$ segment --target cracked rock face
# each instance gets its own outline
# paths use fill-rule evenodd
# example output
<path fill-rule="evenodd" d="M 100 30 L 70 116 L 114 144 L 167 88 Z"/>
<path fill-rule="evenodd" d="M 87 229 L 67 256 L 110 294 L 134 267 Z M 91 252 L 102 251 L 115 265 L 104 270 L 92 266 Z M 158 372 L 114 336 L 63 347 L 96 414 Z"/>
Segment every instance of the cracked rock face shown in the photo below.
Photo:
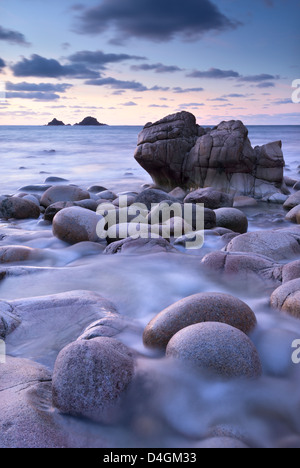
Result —
<path fill-rule="evenodd" d="M 270 196 L 275 193 L 281 193 L 281 189 L 286 189 L 283 177 L 284 160 L 280 141 L 267 144 L 260 147 L 252 148 L 248 135 L 248 131 L 241 121 L 235 121 L 223 122 L 213 129 L 205 129 L 197 125 L 195 117 L 186 111 L 169 116 L 155 123 L 147 124 L 140 134 L 138 140 L 138 146 L 135 153 L 135 158 L 139 163 L 152 177 L 155 183 L 163 188 L 171 190 L 178 186 L 186 189 L 212 187 L 222 191 L 259 198 Z"/>

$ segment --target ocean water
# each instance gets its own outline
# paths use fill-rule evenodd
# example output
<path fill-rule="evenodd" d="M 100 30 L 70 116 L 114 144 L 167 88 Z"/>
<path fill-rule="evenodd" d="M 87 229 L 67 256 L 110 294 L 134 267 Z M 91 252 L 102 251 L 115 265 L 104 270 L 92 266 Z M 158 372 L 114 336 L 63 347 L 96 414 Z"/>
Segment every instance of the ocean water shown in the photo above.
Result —
<path fill-rule="evenodd" d="M 72 183 L 82 186 L 87 186 L 92 183 L 106 185 L 111 189 L 120 189 L 129 185 L 133 187 L 151 180 L 147 173 L 140 167 L 133 157 L 137 142 L 137 137 L 142 128 L 133 126 L 83 127 L 68 127 L 0 126 L 0 159 L 1 169 L 0 190 L 9 193 L 14 192 L 23 185 L 35 183 L 42 183 L 50 175 L 58 176 L 68 179 Z M 287 166 L 286 173 L 292 177 L 298 176 L 298 166 L 300 162 L 300 126 L 249 126 L 249 136 L 253 146 L 260 145 L 273 141 L 282 140 L 283 144 L 283 150 Z"/>
<path fill-rule="evenodd" d="M 128 179 L 135 184 L 149 179 L 133 158 L 137 136 L 142 127 L 24 127 L 2 127 L 0 129 L 0 150 L 1 172 L 6 177 L 1 177 L 0 190 L 4 190 L 9 193 L 15 191 L 23 185 L 35 183 L 42 183 L 48 176 L 53 175 L 68 179 L 72 183 L 85 187 L 92 183 L 106 185 L 113 189 L 119 188 L 123 185 L 128 185 Z"/>
<path fill-rule="evenodd" d="M 236 435 L 254 446 L 275 447 L 291 439 L 300 438 L 299 408 L 300 366 L 293 366 L 291 360 L 291 343 L 300 337 L 300 321 L 270 309 L 269 300 L 272 290 L 256 283 L 221 282 L 219 276 L 209 276 L 201 269 L 200 260 L 206 253 L 222 249 L 223 245 L 218 238 L 207 236 L 203 250 L 189 255 L 181 253 L 143 256 L 93 255 L 75 247 L 69 247 L 51 236 L 51 226 L 37 226 L 37 220 L 0 222 L 0 231 L 11 227 L 16 228 L 7 243 L 42 249 L 46 255 L 44 259 L 26 262 L 24 266 L 35 269 L 33 273 L 11 276 L 0 282 L 0 300 L 9 300 L 53 294 L 77 290 L 95 291 L 115 303 L 120 313 L 135 321 L 142 329 L 158 313 L 166 307 L 187 296 L 204 291 L 229 293 L 245 301 L 256 313 L 258 326 L 252 338 L 259 351 L 265 372 L 264 377 L 258 381 L 250 382 L 213 380 L 205 375 L 195 375 L 187 369 L 151 355 L 143 346 L 141 333 L 136 335 L 124 334 L 121 339 L 145 357 L 138 361 L 138 370 L 150 380 L 150 391 L 145 391 L 138 381 L 130 388 L 120 422 L 107 428 L 72 418 L 59 418 L 59 423 L 68 431 L 92 446 L 104 441 L 111 447 L 195 447 L 199 440 L 211 433 L 213 428 Z M 133 190 L 150 181 L 150 177 L 135 161 L 133 157 L 140 127 L 0 127 L 0 194 L 14 194 L 22 185 L 43 183 L 48 176 L 59 176 L 83 187 L 99 184 L 116 191 Z M 286 175 L 300 179 L 298 166 L 300 162 L 300 126 L 272 127 L 251 126 L 248 131 L 253 147 L 282 139 L 286 166 Z M 8 350 L 12 355 L 32 359 L 52 368 L 58 351 L 52 344 L 51 323 L 49 323 L 49 334 Z M 285 214 L 281 206 L 266 205 L 247 212 L 251 230 L 281 227 Z M 52 414 L 51 401 L 33 401 L 38 407 Z M 59 339 L 64 342 L 64 330 Z"/>

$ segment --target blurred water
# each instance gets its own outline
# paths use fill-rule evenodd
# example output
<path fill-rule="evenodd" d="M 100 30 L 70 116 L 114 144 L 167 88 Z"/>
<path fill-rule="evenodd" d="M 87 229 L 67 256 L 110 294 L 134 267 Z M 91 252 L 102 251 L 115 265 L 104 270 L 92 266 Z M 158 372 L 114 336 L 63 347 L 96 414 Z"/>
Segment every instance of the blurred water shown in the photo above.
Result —
<path fill-rule="evenodd" d="M 135 184 L 150 180 L 147 175 L 133 158 L 139 132 L 141 127 L 26 127 L 10 127 L 0 126 L 0 157 L 2 174 L 6 175 L 0 179 L 0 191 L 4 190 L 9 193 L 17 190 L 22 185 L 37 183 L 43 183 L 48 176 L 53 175 L 68 179 L 75 184 L 86 186 L 92 183 L 99 184 L 108 184 L 111 189 L 128 184 L 128 180 Z"/>

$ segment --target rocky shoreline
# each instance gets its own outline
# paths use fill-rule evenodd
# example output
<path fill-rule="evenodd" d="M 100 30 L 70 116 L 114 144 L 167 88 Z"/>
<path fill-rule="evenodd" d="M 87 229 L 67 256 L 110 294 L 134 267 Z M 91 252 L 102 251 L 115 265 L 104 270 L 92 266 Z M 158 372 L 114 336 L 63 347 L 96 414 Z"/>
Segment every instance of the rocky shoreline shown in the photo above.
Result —
<path fill-rule="evenodd" d="M 284 159 L 279 142 L 252 149 L 242 123 L 227 123 L 203 132 L 186 112 L 145 127 L 139 139 L 136 157 L 157 183 L 134 190 L 129 186 L 126 192 L 116 193 L 101 185 L 77 187 L 58 177 L 47 179 L 44 184 L 23 187 L 13 195 L 0 194 L 0 278 L 2 284 L 11 279 L 34 278 L 48 273 L 67 276 L 76 275 L 77 264 L 92 267 L 110 260 L 117 273 L 119 259 L 124 263 L 137 265 L 151 261 L 170 265 L 189 264 L 204 277 L 212 278 L 225 292 L 208 291 L 189 294 L 148 318 L 146 323 L 119 312 L 120 304 L 95 291 L 85 288 L 54 294 L 0 301 L 0 338 L 5 342 L 7 353 L 6 364 L 0 364 L 1 379 L 0 388 L 1 396 L 0 447 L 117 447 L 121 443 L 114 440 L 113 427 L 127 427 L 129 420 L 135 435 L 143 444 L 149 435 L 153 443 L 162 436 L 166 447 L 168 443 L 165 432 L 172 434 L 176 443 L 195 448 L 244 448 L 262 446 L 300 446 L 300 430 L 296 415 L 282 402 L 279 409 L 276 401 L 258 401 L 257 388 L 266 388 L 266 392 L 282 378 L 280 391 L 285 392 L 299 381 L 300 369 L 291 360 L 293 340 L 300 339 L 300 204 L 299 181 L 284 179 Z M 159 414 L 167 404 L 166 393 L 177 402 L 176 386 L 184 393 L 189 385 L 204 386 L 204 381 L 211 389 L 223 384 L 223 397 L 229 390 L 237 393 L 242 401 L 248 395 L 256 409 L 269 410 L 278 422 L 284 413 L 287 423 L 274 430 L 269 416 L 265 415 L 270 435 L 263 444 L 255 434 L 253 415 L 247 415 L 249 424 L 241 429 L 234 416 L 228 420 L 223 402 L 217 418 L 212 407 L 217 403 L 200 391 L 198 420 L 205 412 L 205 405 L 212 410 L 206 424 L 187 423 L 176 416 L 175 406 L 168 415 Z M 133 237 L 130 229 L 139 223 L 139 230 L 147 234 L 158 207 L 175 204 L 193 207 L 190 224 L 182 217 L 172 215 L 155 225 L 156 236 Z M 260 310 L 240 299 L 249 287 L 255 294 L 262 290 L 269 321 L 276 320 L 277 326 L 262 326 Z M 249 216 L 261 216 L 274 206 L 278 208 L 272 229 L 249 230 Z M 204 228 L 197 232 L 196 213 L 198 204 L 204 204 Z M 205 244 L 201 249 L 190 250 L 187 245 L 192 237 Z M 99 239 L 98 224 L 104 219 L 105 238 Z M 185 228 L 182 236 L 175 236 L 177 226 Z M 299 404 L 299 397 L 293 396 L 295 406 Z M 140 206 L 138 221 L 134 209 Z"/>

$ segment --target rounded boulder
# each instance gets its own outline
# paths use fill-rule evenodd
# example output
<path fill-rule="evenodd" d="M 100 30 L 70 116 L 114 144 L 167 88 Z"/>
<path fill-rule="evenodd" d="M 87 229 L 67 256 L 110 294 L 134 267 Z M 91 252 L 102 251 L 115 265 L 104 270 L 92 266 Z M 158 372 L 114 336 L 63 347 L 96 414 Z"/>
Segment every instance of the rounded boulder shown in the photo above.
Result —
<path fill-rule="evenodd" d="M 226 378 L 257 378 L 261 376 L 262 372 L 262 367 L 258 353 L 254 345 L 248 337 L 243 332 L 224 323 L 218 323 L 208 322 L 190 326 L 177 333 L 170 341 L 167 347 L 166 353 L 167 357 L 173 358 L 193 366 L 201 370 L 208 371 L 219 376 Z"/>
<path fill-rule="evenodd" d="M 201 293 L 183 299 L 167 308 L 157 315 L 145 328 L 143 338 L 145 346 L 152 348 L 156 348 L 165 349 L 172 337 L 181 330 L 192 325 L 207 322 L 218 322 L 227 324 L 240 330 L 246 334 L 252 332 L 257 323 L 255 315 L 248 305 L 239 299 L 230 295 L 218 293 Z"/>
<path fill-rule="evenodd" d="M 133 379 L 135 365 L 133 355 L 127 347 L 115 339 L 101 337 L 90 340 L 79 340 L 69 345 L 61 351 L 56 361 L 53 375 L 52 388 L 53 405 L 63 413 L 69 415 L 88 418 L 94 421 L 102 423 L 112 423 L 117 416 L 122 396 Z"/>
<path fill-rule="evenodd" d="M 248 231 L 248 220 L 245 214 L 241 211 L 235 208 L 222 208 L 215 210 L 217 227 L 220 227 L 229 229 L 234 232 L 244 234 Z"/>
<path fill-rule="evenodd" d="M 43 195 L 41 199 L 41 205 L 47 208 L 49 206 L 55 203 L 60 202 L 73 202 L 78 201 L 85 200 L 90 198 L 90 193 L 76 186 L 64 185 L 60 185 L 58 186 L 54 186 L 48 189 Z"/>
<path fill-rule="evenodd" d="M 9 219 L 27 219 L 29 218 L 38 219 L 40 215 L 40 208 L 36 204 L 31 201 L 21 198 L 13 197 L 3 199 L 0 203 L 0 218 Z"/>
<path fill-rule="evenodd" d="M 56 214 L 53 220 L 53 234 L 61 240 L 71 244 L 88 241 L 94 242 L 98 242 L 97 225 L 102 218 L 95 213 L 89 210 L 79 207 L 72 207 L 63 209 Z"/>

